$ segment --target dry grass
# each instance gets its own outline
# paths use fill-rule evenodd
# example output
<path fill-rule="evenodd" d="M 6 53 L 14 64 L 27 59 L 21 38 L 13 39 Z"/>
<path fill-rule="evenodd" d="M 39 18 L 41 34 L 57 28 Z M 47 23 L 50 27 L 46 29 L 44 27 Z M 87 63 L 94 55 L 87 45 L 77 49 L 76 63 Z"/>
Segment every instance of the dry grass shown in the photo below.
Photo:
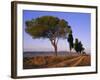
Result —
<path fill-rule="evenodd" d="M 66 67 L 81 66 L 90 66 L 91 65 L 90 62 L 91 64 L 90 55 L 78 55 L 76 56 L 42 56 L 30 57 L 32 58 L 27 57 L 23 59 L 23 68 L 26 69 L 31 69 L 34 68 L 32 69 L 37 68 L 45 68 L 60 67 Z"/>

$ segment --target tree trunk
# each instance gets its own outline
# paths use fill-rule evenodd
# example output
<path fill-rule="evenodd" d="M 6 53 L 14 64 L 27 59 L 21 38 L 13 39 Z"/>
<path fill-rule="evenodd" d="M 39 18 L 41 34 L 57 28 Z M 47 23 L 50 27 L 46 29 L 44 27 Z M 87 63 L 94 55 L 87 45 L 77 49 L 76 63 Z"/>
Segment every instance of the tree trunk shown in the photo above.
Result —
<path fill-rule="evenodd" d="M 69 43 L 69 49 L 71 54 L 71 45 Z"/>
<path fill-rule="evenodd" d="M 52 41 L 54 40 L 50 39 L 51 43 L 52 44 L 54 48 L 55 53 L 56 57 L 58 52 L 57 51 L 57 44 L 56 40 Z"/>
<path fill-rule="evenodd" d="M 53 47 L 54 45 L 55 54 L 57 57 L 57 45 L 54 44 Z"/>

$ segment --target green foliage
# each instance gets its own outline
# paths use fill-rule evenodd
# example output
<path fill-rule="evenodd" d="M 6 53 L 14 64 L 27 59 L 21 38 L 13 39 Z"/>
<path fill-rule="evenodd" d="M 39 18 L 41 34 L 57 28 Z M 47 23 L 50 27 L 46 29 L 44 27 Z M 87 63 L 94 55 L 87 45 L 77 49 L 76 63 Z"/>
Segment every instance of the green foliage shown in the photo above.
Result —
<path fill-rule="evenodd" d="M 75 39 L 75 41 L 74 48 L 76 52 L 80 51 L 77 49 L 79 48 L 78 45 L 78 39 Z"/>
<path fill-rule="evenodd" d="M 73 37 L 72 33 L 73 32 L 69 33 L 68 38 L 69 39 L 67 39 L 69 44 L 70 50 L 70 52 L 73 47 Z"/>
<path fill-rule="evenodd" d="M 80 52 L 80 54 L 83 50 L 84 52 L 85 47 L 84 49 L 82 42 L 81 44 L 81 40 L 79 43 L 78 39 L 75 39 L 75 41 L 74 48 L 76 52 Z"/>
<path fill-rule="evenodd" d="M 53 37 L 65 38 L 67 34 L 68 32 L 69 34 L 70 28 L 68 26 L 68 22 L 66 22 L 66 21 L 62 19 L 60 20 L 59 18 L 52 16 L 41 16 L 43 17 L 39 17 L 35 19 L 29 20 L 31 21 L 26 21 L 26 27 L 25 31 L 29 34 L 34 38 L 55 38 Z"/>
<path fill-rule="evenodd" d="M 78 43 L 79 47 L 79 51 L 80 53 L 84 50 L 83 43 L 82 45 L 81 41 Z"/>

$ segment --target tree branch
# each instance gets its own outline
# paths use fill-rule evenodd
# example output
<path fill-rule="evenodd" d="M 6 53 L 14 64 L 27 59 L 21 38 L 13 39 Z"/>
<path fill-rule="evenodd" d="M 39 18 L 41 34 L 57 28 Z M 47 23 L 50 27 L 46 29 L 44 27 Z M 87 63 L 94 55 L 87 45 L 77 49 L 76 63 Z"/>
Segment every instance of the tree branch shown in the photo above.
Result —
<path fill-rule="evenodd" d="M 58 44 L 59 38 L 57 38 L 56 44 Z"/>
<path fill-rule="evenodd" d="M 54 44 L 53 40 L 49 38 L 50 41 L 53 46 Z"/>

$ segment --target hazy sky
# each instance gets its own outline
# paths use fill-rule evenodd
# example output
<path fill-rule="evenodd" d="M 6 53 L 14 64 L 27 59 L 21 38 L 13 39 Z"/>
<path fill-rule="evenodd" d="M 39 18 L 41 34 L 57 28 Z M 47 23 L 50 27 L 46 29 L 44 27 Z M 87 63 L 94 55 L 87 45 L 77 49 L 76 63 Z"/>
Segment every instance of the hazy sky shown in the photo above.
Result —
<path fill-rule="evenodd" d="M 25 21 L 37 18 L 37 17 L 46 16 L 54 16 L 64 20 L 68 21 L 68 22 L 71 27 L 73 31 L 74 40 L 76 38 L 77 38 L 82 42 L 86 52 L 90 52 L 91 44 L 90 45 L 91 41 L 91 36 L 90 38 L 91 32 L 91 14 L 87 13 L 83 13 L 67 12 L 53 12 L 43 11 L 23 10 L 23 41 L 24 41 L 23 43 L 24 51 L 54 51 L 54 49 L 49 40 L 47 39 L 33 39 L 30 35 L 25 32 Z M 69 48 L 67 40 L 60 39 L 58 43 L 58 51 L 69 51 Z"/>

